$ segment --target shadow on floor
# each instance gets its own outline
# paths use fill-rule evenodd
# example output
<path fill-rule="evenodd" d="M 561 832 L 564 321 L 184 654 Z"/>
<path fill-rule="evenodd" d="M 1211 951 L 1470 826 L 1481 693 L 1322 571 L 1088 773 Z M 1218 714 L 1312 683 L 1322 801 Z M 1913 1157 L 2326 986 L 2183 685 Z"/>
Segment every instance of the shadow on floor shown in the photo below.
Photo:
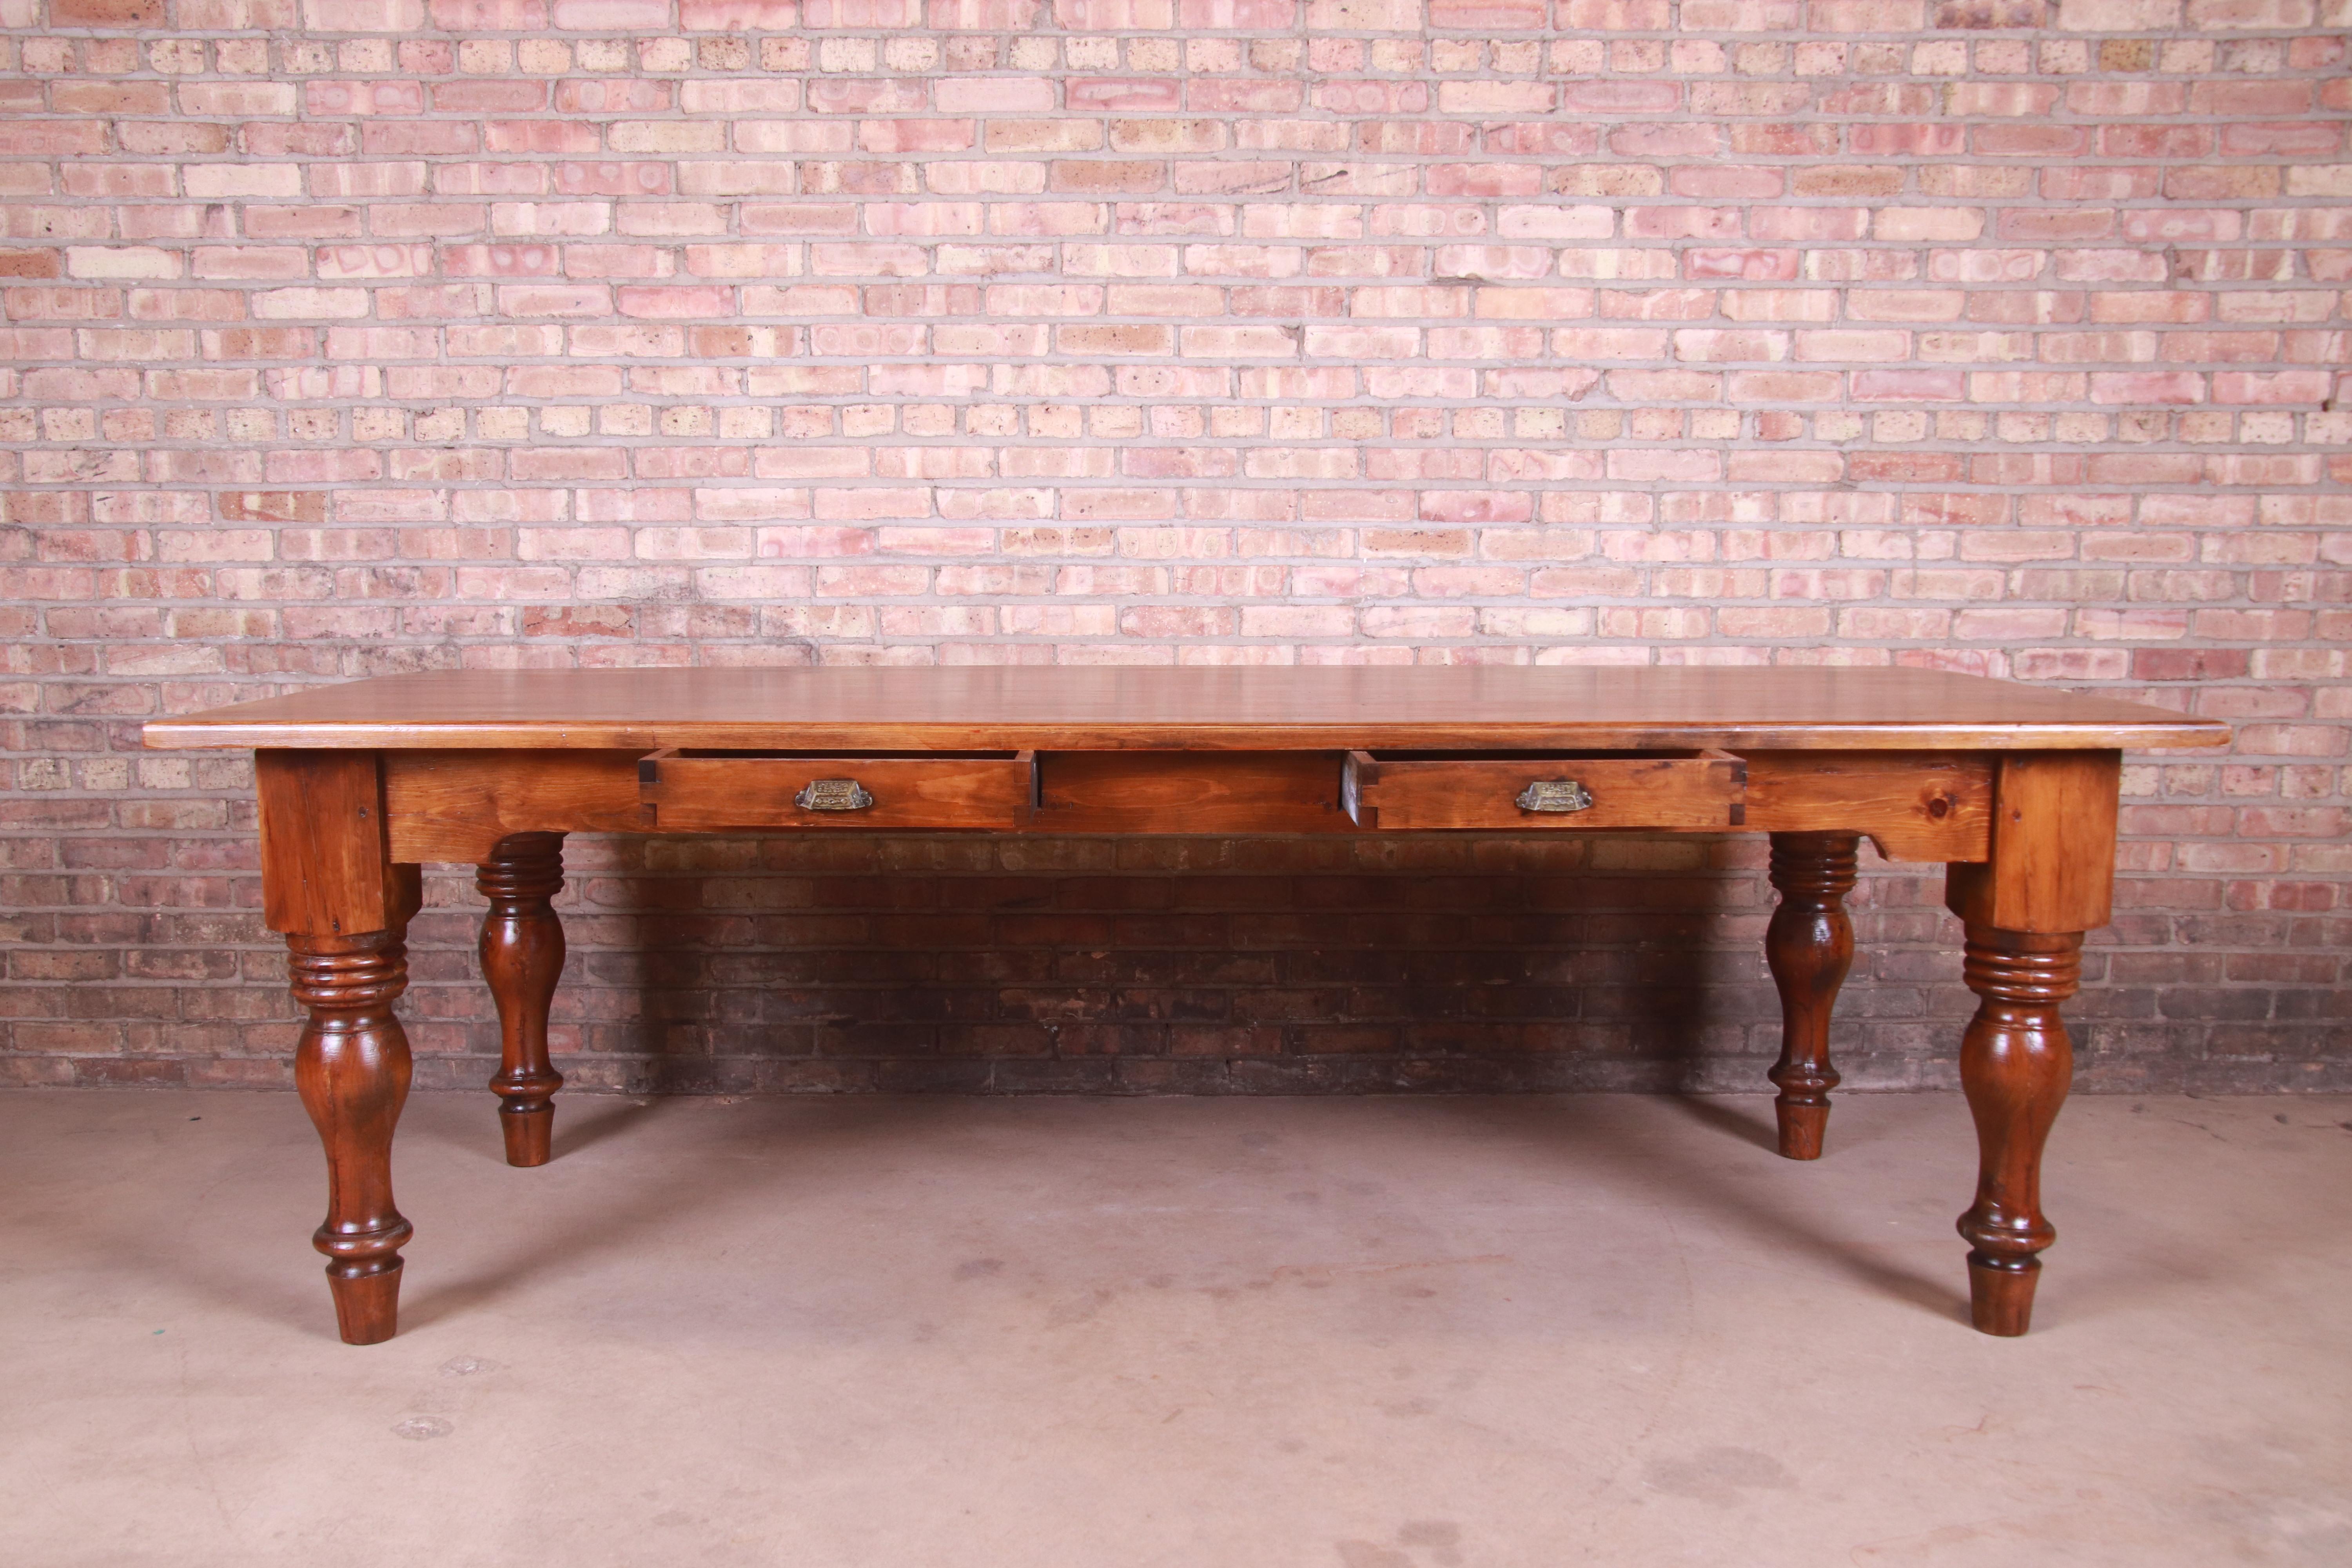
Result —
<path fill-rule="evenodd" d="M 1872 1258 L 1847 1235 L 1825 1228 L 1773 1202 L 1755 1187 L 1706 1170 L 1679 1150 L 1664 1155 L 1631 1120 L 1604 1113 L 1611 1097 L 1546 1097 L 1538 1100 L 1435 1101 L 1465 1116 L 1484 1132 L 1512 1137 L 1577 1171 L 1585 1179 L 1633 1183 L 1667 1202 L 1711 1214 L 1721 1222 L 1832 1269 L 1880 1294 L 1948 1320 L 1969 1321 L 1966 1290 Z M 1762 1158 L 1779 1159 L 1768 1108 L 1764 1123 L 1739 1109 L 1690 1096 L 1667 1096 L 1659 1101 L 1752 1149 Z"/>
<path fill-rule="evenodd" d="M 618 1203 L 608 1193 L 595 1202 L 563 1210 L 562 1222 L 530 1225 L 523 1245 L 500 1254 L 497 1267 L 404 1291 L 401 1313 L 404 1330 L 464 1313 L 538 1276 L 633 1246 L 635 1238 L 668 1224 L 689 1204 L 702 1216 L 747 1206 L 764 1213 L 778 1202 L 778 1193 L 814 1192 L 823 1174 L 856 1169 L 860 1152 L 923 1138 L 932 1127 L 959 1116 L 958 1100 L 877 1097 L 817 1101 L 782 1098 L 741 1103 L 686 1096 L 628 1102 L 566 1129 L 562 1100 L 550 1166 L 510 1173 L 522 1180 L 562 1170 L 563 1161 L 604 1142 L 625 1140 L 661 1120 L 726 1107 L 737 1114 L 714 1138 L 696 1144 L 702 1157 L 669 1163 L 658 1181 L 638 1181 Z M 733 1163 L 756 1158 L 762 1168 L 757 1180 L 740 1180 Z"/>
<path fill-rule="evenodd" d="M 975 1103 L 964 1097 L 779 1098 L 730 1106 L 669 1160 L 633 1167 L 625 1184 L 614 1183 L 598 1150 L 627 1147 L 657 1123 L 718 1110 L 718 1102 L 687 1098 L 626 1099 L 584 1095 L 560 1100 L 552 1166 L 530 1172 L 504 1166 L 492 1100 L 482 1095 L 467 1115 L 413 1120 L 402 1148 L 463 1152 L 481 1207 L 459 1222 L 477 1225 L 503 1211 L 514 1221 L 499 1232 L 510 1243 L 457 1278 L 438 1268 L 411 1272 L 402 1318 L 411 1327 L 440 1321 L 501 1296 L 522 1281 L 635 1245 L 687 1212 L 769 1214 L 781 1201 L 836 1201 L 853 1174 L 890 1152 L 970 1125 Z M 1691 1141 L 1660 1137 L 1657 1116 L 1630 1112 L 1627 1096 L 1420 1098 L 1412 1111 L 1433 1137 L 1465 1145 L 1501 1140 L 1571 1184 L 1604 1183 L 1763 1240 L 1816 1270 L 1948 1321 L 1967 1321 L 1964 1277 L 1956 1237 L 1948 1271 L 1923 1274 L 1890 1261 L 1872 1244 L 1878 1217 L 1860 1209 L 1844 1217 L 1793 1197 L 1787 1183 L 1758 1179 L 1780 1172 L 1769 1097 L 1643 1096 L 1641 1104 L 1706 1130 L 1721 1156 L 1694 1159 Z M 268 1215 L 217 1211 L 204 1198 L 221 1184 L 210 1179 L 195 1194 L 195 1219 L 159 1245 L 152 1232 L 108 1224 L 121 1205 L 57 1217 L 77 1245 L 140 1257 L 221 1309 L 328 1337 L 334 1332 L 316 1271 L 256 1272 L 218 1264 L 206 1235 L 223 1226 L 286 1226 L 289 1253 L 316 1221 L 315 1191 L 306 1184 Z M 2181 1252 L 2136 1207 L 2080 1216 L 2110 1236 L 2137 1231 L 2132 1268 L 2069 1275 L 2063 1321 L 2078 1323 L 2195 1277 L 2172 1262 Z M 316 1147 L 298 1104 L 288 1095 L 268 1135 L 272 1165 L 310 1167 Z M 1839 1129 L 1834 1118 L 1822 1180 L 1838 1182 Z M 456 1216 L 432 1215 L 423 1223 L 425 1243 Z M 1952 1213 L 1965 1202 L 1965 1171 L 1955 1171 Z M 1331 1101 L 1331 1113 L 1345 1117 L 1364 1102 Z M 1223 1102 L 1200 1101 L 1203 1115 Z"/>
<path fill-rule="evenodd" d="M 1760 1119 L 1748 1109 L 1748 1101 L 1726 1096 L 1700 1096 L 1685 1093 L 1661 1097 L 1662 1101 L 1698 1123 L 1778 1157 L 1778 1132 L 1776 1117 L 1768 1110 Z"/>

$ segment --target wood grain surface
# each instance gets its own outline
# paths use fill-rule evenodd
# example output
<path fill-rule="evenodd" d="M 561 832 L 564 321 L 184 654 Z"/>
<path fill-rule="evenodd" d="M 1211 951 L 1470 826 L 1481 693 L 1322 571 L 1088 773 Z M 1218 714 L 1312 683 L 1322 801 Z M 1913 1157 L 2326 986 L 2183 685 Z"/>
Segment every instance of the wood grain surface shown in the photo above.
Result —
<path fill-rule="evenodd" d="M 1029 823 L 1035 831 L 1066 833 L 1310 833 L 1351 830 L 1354 825 L 1339 811 L 1340 754 L 1333 752 L 1240 752 L 1203 750 L 1160 752 L 1062 752 L 1044 754 L 1038 763 L 1039 804 Z"/>
<path fill-rule="evenodd" d="M 289 935 L 343 936 L 383 930 L 404 891 L 387 850 L 387 821 L 378 762 L 373 756 L 304 754 L 264 751 L 256 759 L 265 921 L 269 930 Z"/>
<path fill-rule="evenodd" d="M 508 835 L 530 832 L 641 832 L 646 829 L 636 772 L 640 752 L 634 751 L 426 751 L 386 752 L 383 759 L 385 801 L 390 816 L 390 852 L 394 861 L 483 863 Z"/>
<path fill-rule="evenodd" d="M 2112 751 L 2002 756 L 1997 776 L 1992 823 L 1992 853 L 1985 865 L 1953 865 L 1947 873 L 1947 905 L 1965 921 L 2018 933 L 2060 934 L 2097 929 L 2108 923 L 2112 911 L 2112 884 L 2118 834 L 2121 754 Z"/>
<path fill-rule="evenodd" d="M 657 749 L 668 746 L 869 750 L 1426 748 L 1430 747 L 1917 749 L 2158 748 L 2220 745 L 2228 726 L 2150 707 L 1929 669 L 1798 668 L 1256 667 L 1212 668 L 1052 667 L 857 668 L 695 668 L 424 672 L 325 687 L 148 723 L 144 743 L 155 748 L 421 749 Z"/>
<path fill-rule="evenodd" d="M 1559 758 L 1538 760 L 1403 760 L 1357 752 L 1354 769 L 1360 823 L 1383 830 L 1584 831 L 1602 828 L 1731 829 L 1743 824 L 1745 763 L 1727 756 Z M 1548 814 L 1520 808 L 1518 795 L 1538 780 L 1574 780 L 1589 793 L 1591 805 L 1571 813 Z"/>
<path fill-rule="evenodd" d="M 650 810 L 646 826 L 653 831 L 710 831 L 738 828 L 806 830 L 977 829 L 1009 831 L 1021 824 L 1030 802 L 1035 766 L 1033 754 L 1014 752 L 984 757 L 811 757 L 682 754 L 665 752 L 640 762 L 639 796 Z M 797 802 L 802 791 L 819 779 L 852 780 L 866 791 L 871 803 L 860 809 L 839 812 L 804 809 Z"/>
<path fill-rule="evenodd" d="M 1778 832 L 1859 831 L 1870 836 L 1886 859 L 1920 861 L 1980 861 L 1989 858 L 1995 758 L 1987 755 L 1821 751 L 1750 753 L 1748 761 L 1746 827 Z"/>

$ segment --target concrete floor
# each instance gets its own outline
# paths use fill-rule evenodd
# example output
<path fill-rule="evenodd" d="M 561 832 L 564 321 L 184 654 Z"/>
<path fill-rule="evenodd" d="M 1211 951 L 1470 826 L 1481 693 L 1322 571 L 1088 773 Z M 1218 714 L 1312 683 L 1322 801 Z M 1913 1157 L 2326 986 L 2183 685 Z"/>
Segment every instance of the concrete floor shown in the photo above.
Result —
<path fill-rule="evenodd" d="M 0 1095 L 0 1559 L 13 1568 L 223 1565 L 905 1568 L 1761 1568 L 2352 1563 L 2352 1100 L 2076 1100 L 2060 1121 L 2048 1182 L 2060 1230 L 2032 1337 L 1995 1342 L 1966 1328 L 1958 1213 L 1974 1171 L 1964 1106 L 1953 1096 L 1843 1098 L 1822 1164 L 1782 1163 L 1764 1147 L 1770 1106 L 1757 1099 L 562 1101 L 555 1164 L 526 1172 L 502 1165 L 489 1096 L 418 1096 L 403 1125 L 398 1191 L 415 1224 L 400 1338 L 366 1350 L 339 1344 L 310 1234 L 323 1203 L 316 1145 L 289 1095 L 32 1091 Z"/>

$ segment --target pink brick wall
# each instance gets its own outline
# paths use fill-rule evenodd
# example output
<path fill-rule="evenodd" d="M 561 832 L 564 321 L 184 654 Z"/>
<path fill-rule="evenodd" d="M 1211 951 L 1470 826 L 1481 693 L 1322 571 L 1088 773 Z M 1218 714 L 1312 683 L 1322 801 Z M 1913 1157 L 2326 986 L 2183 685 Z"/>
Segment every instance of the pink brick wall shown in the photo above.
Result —
<path fill-rule="evenodd" d="M 136 752 L 138 720 L 310 682 L 437 666 L 879 661 L 1922 662 L 2144 697 L 2241 722 L 2235 753 L 2130 767 L 2123 907 L 2078 1009 L 2092 1084 L 2351 1085 L 2343 998 L 2352 513 L 2347 0 L 0 0 L 0 400 L 7 957 L 0 1077 L 16 1081 L 280 1081 L 290 1018 L 278 952 L 259 927 L 244 760 Z M 1255 1087 L 1754 1081 L 1772 1041 L 1754 844 L 652 844 L 579 842 L 563 1047 L 580 1082 L 726 1086 Z M 1961 993 L 1932 877 L 1874 875 L 1841 1044 L 1861 1081 L 1944 1081 Z M 491 1040 L 469 973 L 471 889 L 443 877 L 421 923 L 412 1014 L 429 1082 L 476 1079 Z"/>

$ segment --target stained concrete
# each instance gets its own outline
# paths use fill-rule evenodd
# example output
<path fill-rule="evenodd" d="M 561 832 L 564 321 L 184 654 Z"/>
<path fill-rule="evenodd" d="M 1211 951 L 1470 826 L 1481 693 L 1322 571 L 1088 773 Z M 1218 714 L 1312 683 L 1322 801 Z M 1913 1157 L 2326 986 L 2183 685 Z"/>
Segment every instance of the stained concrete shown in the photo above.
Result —
<path fill-rule="evenodd" d="M 29 1091 L 0 1096 L 1 1559 L 13 1568 L 223 1565 L 904 1568 L 1679 1568 L 2352 1563 L 2352 1100 L 2076 1100 L 2062 1117 L 2048 1174 L 2058 1246 L 2032 1337 L 1995 1342 L 1966 1328 L 1957 1213 L 1974 1170 L 1964 1106 L 1949 1095 L 1842 1100 L 1826 1162 L 1800 1166 L 1767 1152 L 1768 1101 L 1653 1099 L 567 1100 L 549 1168 L 504 1167 L 488 1096 L 418 1096 L 403 1124 L 398 1191 L 415 1223 L 400 1338 L 365 1350 L 337 1343 L 310 1234 L 322 1203 L 316 1146 L 297 1102 L 285 1095 Z"/>

